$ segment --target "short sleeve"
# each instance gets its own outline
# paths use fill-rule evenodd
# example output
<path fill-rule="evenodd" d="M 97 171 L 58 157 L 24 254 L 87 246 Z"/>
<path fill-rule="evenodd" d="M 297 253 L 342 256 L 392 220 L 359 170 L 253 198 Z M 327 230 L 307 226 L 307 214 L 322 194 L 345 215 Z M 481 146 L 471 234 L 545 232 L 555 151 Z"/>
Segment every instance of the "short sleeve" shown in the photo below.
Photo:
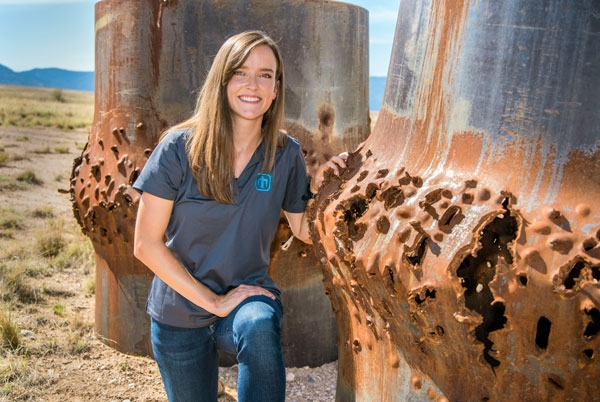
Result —
<path fill-rule="evenodd" d="M 289 156 L 290 160 L 290 166 L 286 189 L 282 207 L 287 212 L 295 213 L 304 212 L 307 204 L 307 199 L 306 197 L 309 185 L 305 161 L 300 144 L 294 139 L 290 137 L 286 145 L 291 147 Z"/>
<path fill-rule="evenodd" d="M 175 131 L 167 134 L 157 145 L 151 154 L 148 160 L 134 184 L 133 188 L 140 192 L 146 192 L 164 199 L 173 200 L 176 198 L 178 190 L 181 186 L 184 180 L 184 175 L 188 165 L 185 144 L 187 136 L 185 131 Z"/>

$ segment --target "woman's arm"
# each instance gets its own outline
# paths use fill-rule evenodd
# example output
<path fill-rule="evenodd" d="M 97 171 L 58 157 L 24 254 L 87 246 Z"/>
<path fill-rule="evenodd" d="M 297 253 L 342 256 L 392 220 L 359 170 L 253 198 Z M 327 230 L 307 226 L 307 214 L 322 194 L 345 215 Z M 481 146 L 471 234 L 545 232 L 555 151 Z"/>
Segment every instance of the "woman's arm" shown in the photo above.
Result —
<path fill-rule="evenodd" d="M 334 175 L 339 176 L 341 168 L 346 168 L 346 162 L 348 155 L 346 152 L 333 157 L 324 164 L 320 166 L 315 175 L 313 182 L 310 183 L 310 190 L 312 193 L 316 193 L 324 181 L 324 172 L 332 168 Z M 309 224 L 306 212 L 292 213 L 285 211 L 284 212 L 294 236 L 300 240 L 308 244 L 312 244 L 312 241 L 310 237 Z M 308 203 L 312 202 L 310 199 Z"/>
<path fill-rule="evenodd" d="M 164 199 L 145 192 L 141 196 L 138 211 L 135 230 L 134 249 L 134 255 L 170 287 L 182 296 L 209 312 L 221 317 L 225 317 L 241 302 L 248 297 L 256 295 L 264 295 L 273 299 L 276 297 L 268 290 L 255 286 L 242 285 L 221 296 L 216 294 L 189 273 L 187 269 L 180 263 L 166 246 L 164 242 L 164 236 L 170 217 L 173 206 L 173 201 Z"/>

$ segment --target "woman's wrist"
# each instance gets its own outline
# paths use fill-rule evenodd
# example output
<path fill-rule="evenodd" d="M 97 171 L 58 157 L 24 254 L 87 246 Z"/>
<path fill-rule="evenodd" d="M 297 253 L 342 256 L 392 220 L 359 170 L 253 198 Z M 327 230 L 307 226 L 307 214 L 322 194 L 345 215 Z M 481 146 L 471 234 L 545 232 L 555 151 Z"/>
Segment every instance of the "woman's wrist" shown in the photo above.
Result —
<path fill-rule="evenodd" d="M 317 191 L 313 191 L 312 186 L 310 181 L 307 186 L 306 193 L 302 198 L 303 200 L 307 201 L 315 198 L 316 192 Z"/>

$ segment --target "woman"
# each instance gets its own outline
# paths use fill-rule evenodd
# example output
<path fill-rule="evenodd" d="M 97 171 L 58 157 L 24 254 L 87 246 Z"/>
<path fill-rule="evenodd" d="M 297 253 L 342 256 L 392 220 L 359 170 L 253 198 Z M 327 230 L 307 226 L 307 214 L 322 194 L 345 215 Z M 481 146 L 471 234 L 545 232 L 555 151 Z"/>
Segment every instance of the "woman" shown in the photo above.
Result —
<path fill-rule="evenodd" d="M 217 348 L 235 355 L 238 361 L 238 396 L 240 401 L 283 401 L 285 397 L 285 372 L 280 343 L 280 327 L 282 308 L 280 291 L 268 274 L 270 246 L 277 229 L 282 208 L 295 237 L 310 244 L 307 218 L 304 213 L 311 192 L 301 148 L 298 142 L 282 133 L 284 114 L 284 77 L 282 60 L 276 44 L 261 31 L 248 31 L 229 38 L 218 52 L 198 98 L 195 113 L 191 118 L 166 131 L 133 187 L 142 193 L 136 223 L 134 254 L 155 273 L 146 308 L 151 317 L 151 338 L 154 354 L 170 401 L 217 401 L 218 369 Z M 345 167 L 343 157 L 335 157 L 317 171 L 313 188 L 319 188 L 325 169 Z"/>

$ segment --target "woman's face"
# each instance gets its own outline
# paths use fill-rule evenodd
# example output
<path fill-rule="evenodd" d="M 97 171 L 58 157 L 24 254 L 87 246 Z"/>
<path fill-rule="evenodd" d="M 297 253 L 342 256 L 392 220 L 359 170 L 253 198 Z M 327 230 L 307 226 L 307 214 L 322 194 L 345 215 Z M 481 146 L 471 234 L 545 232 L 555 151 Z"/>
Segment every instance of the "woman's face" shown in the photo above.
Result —
<path fill-rule="evenodd" d="M 233 115 L 234 122 L 239 119 L 245 120 L 262 122 L 262 118 L 264 114 L 269 108 L 276 97 L 279 83 L 276 81 L 277 61 L 273 51 L 267 45 L 261 45 L 252 50 L 245 61 L 242 66 L 237 69 L 227 84 L 227 92 L 228 102 Z"/>

